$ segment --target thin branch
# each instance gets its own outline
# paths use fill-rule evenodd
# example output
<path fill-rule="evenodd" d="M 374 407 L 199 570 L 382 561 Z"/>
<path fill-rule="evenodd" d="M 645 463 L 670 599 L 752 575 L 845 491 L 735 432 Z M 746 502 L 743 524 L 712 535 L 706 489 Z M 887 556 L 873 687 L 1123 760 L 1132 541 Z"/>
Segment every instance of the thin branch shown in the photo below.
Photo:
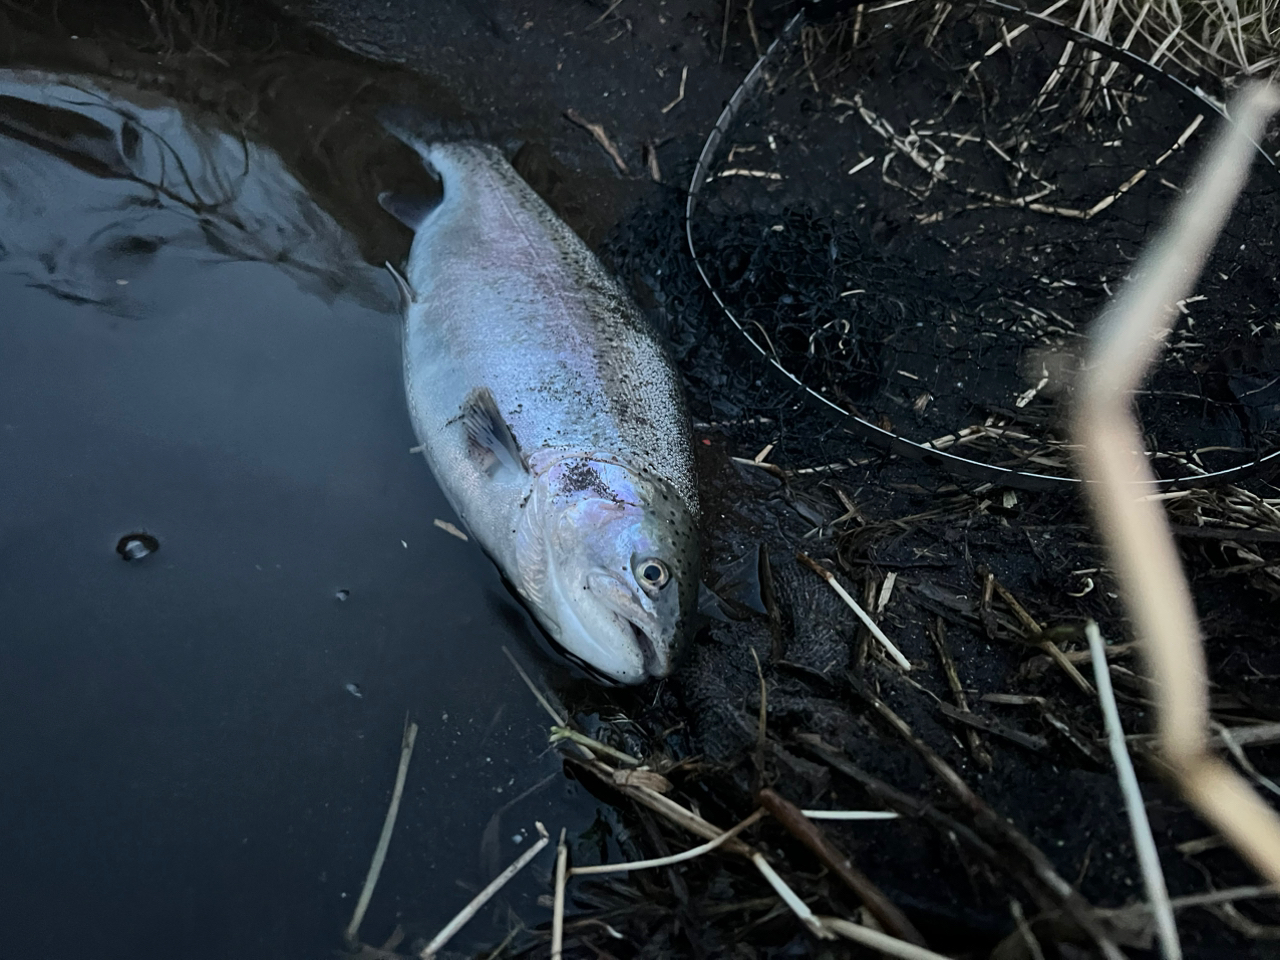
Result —
<path fill-rule="evenodd" d="M 503 651 L 537 701 L 551 717 L 559 727 L 566 727 L 566 720 L 554 709 L 507 647 L 503 645 Z"/>
<path fill-rule="evenodd" d="M 801 813 L 808 818 L 818 820 L 853 821 L 890 820 L 900 818 L 900 814 L 893 811 L 834 810 L 802 809 Z"/>
<path fill-rule="evenodd" d="M 811 932 L 823 939 L 829 939 L 834 936 L 822 926 L 808 907 L 777 874 L 760 852 L 736 837 L 721 838 L 723 831 L 690 810 L 650 788 L 636 784 L 617 782 L 614 769 L 599 761 L 584 762 L 566 758 L 577 767 L 584 768 L 609 785 L 687 830 L 708 840 L 720 838 L 725 850 L 747 857 L 793 912 Z"/>
<path fill-rule="evenodd" d="M 562 828 L 558 842 L 555 872 L 555 882 L 553 906 L 553 919 L 550 954 L 551 960 L 562 960 L 564 908 L 567 857 L 567 847 L 565 842 L 566 830 Z"/>
<path fill-rule="evenodd" d="M 797 553 L 797 559 L 822 577 L 851 609 L 890 656 L 904 671 L 909 671 L 913 668 L 910 662 L 849 593 L 844 588 L 830 571 L 804 553 Z"/>
<path fill-rule="evenodd" d="M 684 99 L 685 95 L 688 72 L 688 65 L 683 66 L 680 80 L 678 94 L 673 100 L 661 109 L 662 114 L 667 114 Z"/>
<path fill-rule="evenodd" d="M 564 740 L 568 740 L 598 754 L 606 756 L 620 762 L 639 767 L 641 760 L 579 732 L 563 726 L 551 726 L 550 743 L 556 743 Z"/>
<path fill-rule="evenodd" d="M 489 900 L 533 859 L 550 841 L 550 836 L 541 822 L 534 822 L 541 838 L 470 901 L 423 949 L 419 954 L 420 960 L 433 960 L 436 954 Z"/>
<path fill-rule="evenodd" d="M 946 957 L 931 950 L 898 939 L 886 934 L 841 918 L 831 917 L 819 917 L 818 919 L 824 927 L 847 939 L 862 944 L 887 955 L 905 960 L 951 960 Z"/>
<path fill-rule="evenodd" d="M 570 876 L 623 872 L 668 866 L 696 858 L 717 848 L 760 820 L 765 814 L 765 810 L 757 810 L 734 827 L 706 843 L 676 854 L 647 860 L 576 867 L 570 871 Z"/>
<path fill-rule="evenodd" d="M 358 944 L 358 932 L 383 866 L 396 820 L 418 729 L 417 723 L 409 723 L 404 729 L 399 763 L 394 788 L 377 845 L 351 920 L 345 932 L 345 939 L 348 946 L 353 947 Z"/>
<path fill-rule="evenodd" d="M 1102 638 L 1096 623 L 1090 619 L 1084 628 L 1093 657 L 1094 675 L 1108 736 L 1109 746 L 1130 821 L 1136 851 L 1148 897 L 1153 911 L 1162 955 L 1167 960 L 1181 960 L 1182 952 L 1167 887 L 1139 785 L 1126 744 L 1124 731 L 1115 701 Z"/>
<path fill-rule="evenodd" d="M 568 109 L 564 115 L 570 121 L 588 131 L 602 148 L 606 151 L 622 175 L 630 175 L 629 168 L 602 125 L 588 121 L 574 109 Z"/>
<path fill-rule="evenodd" d="M 906 916 L 871 879 L 855 867 L 849 857 L 841 850 L 814 824 L 805 818 L 802 811 L 770 788 L 758 791 L 757 800 L 789 832 L 804 845 L 856 895 L 883 929 L 897 938 L 923 947 L 927 942 Z"/>
<path fill-rule="evenodd" d="M 1280 102 L 1274 89 L 1255 84 L 1232 104 L 1236 123 L 1215 141 L 1164 229 L 1133 270 L 1136 278 L 1093 325 L 1091 344 L 1079 385 L 1071 432 L 1076 440 L 1086 492 L 1109 550 L 1135 630 L 1151 667 L 1160 747 L 1186 798 L 1269 880 L 1280 883 L 1280 818 L 1234 770 L 1208 752 L 1208 693 L 1205 660 L 1196 613 L 1162 506 L 1143 497 L 1155 480 L 1148 459 L 1141 454 L 1144 440 L 1131 412 L 1131 395 L 1160 349 L 1176 315 L 1175 304 L 1189 294 L 1242 187 L 1266 120 Z"/>

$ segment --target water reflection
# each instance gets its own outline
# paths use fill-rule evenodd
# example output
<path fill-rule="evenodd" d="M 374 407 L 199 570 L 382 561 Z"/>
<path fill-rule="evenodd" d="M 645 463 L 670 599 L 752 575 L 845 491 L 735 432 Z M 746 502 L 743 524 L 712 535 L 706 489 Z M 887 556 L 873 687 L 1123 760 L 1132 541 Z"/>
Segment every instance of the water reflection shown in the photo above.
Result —
<path fill-rule="evenodd" d="M 159 549 L 159 542 L 155 537 L 144 533 L 134 533 L 122 537 L 116 546 L 116 551 L 125 561 L 135 561 L 143 559 Z"/>
<path fill-rule="evenodd" d="M 99 80 L 57 78 L 32 71 L 0 71 L 0 151 L 0 187 L 5 201 L 3 268 L 25 277 L 30 284 L 73 302 L 91 303 L 119 315 L 135 315 L 145 308 L 128 286 L 148 271 L 164 246 L 177 246 L 201 262 L 258 262 L 274 265 L 305 291 L 329 302 L 339 295 L 377 309 L 388 302 L 380 281 L 367 270 L 353 269 L 360 259 L 356 243 L 304 191 L 276 154 L 230 132 L 198 122 L 177 106 L 150 97 L 126 99 L 126 90 Z"/>
<path fill-rule="evenodd" d="M 0 882 L 7 895 L 6 947 L 16 956 L 87 942 L 105 959 L 175 951 L 186 957 L 315 956 L 337 944 L 378 835 L 407 712 L 423 727 L 391 851 L 364 928 L 376 940 L 404 920 L 411 936 L 432 932 L 519 850 L 535 817 L 573 830 L 590 822 L 594 805 L 563 781 L 531 699 L 500 651 L 529 628 L 483 556 L 433 523 L 454 519 L 420 459 L 411 455 L 391 286 L 277 155 L 185 108 L 104 80 L 0 70 L 0 482 L 0 673 L 3 677 Z M 535 868 L 504 894 L 527 923 L 544 919 L 533 898 L 545 889 Z M 506 919 L 495 907 L 454 944 L 460 949 L 502 938 Z"/>

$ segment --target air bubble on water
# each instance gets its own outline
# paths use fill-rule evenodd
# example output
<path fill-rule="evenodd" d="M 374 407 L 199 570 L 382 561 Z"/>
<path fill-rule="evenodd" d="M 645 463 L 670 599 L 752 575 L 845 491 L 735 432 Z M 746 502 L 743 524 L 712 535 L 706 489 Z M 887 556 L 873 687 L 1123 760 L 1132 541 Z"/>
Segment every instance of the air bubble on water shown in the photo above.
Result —
<path fill-rule="evenodd" d="M 154 537 L 145 533 L 131 533 L 121 538 L 116 545 L 116 552 L 126 561 L 138 561 L 159 550 L 159 541 Z"/>

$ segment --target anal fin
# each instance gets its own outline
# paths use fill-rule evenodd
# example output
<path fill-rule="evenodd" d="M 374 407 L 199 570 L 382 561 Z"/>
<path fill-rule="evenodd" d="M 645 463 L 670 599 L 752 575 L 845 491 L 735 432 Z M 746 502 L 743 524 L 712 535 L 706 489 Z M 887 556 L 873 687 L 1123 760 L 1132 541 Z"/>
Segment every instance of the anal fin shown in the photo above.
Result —
<path fill-rule="evenodd" d="M 442 199 L 441 195 L 431 196 L 404 194 L 389 191 L 384 191 L 378 195 L 378 201 L 382 208 L 410 229 L 416 231 L 433 211 L 438 207 Z"/>
<path fill-rule="evenodd" d="M 467 435 L 468 455 L 487 476 L 493 477 L 503 470 L 518 472 L 527 471 L 527 465 L 514 435 L 499 410 L 489 388 L 481 387 L 470 391 L 462 408 L 462 419 Z"/>
<path fill-rule="evenodd" d="M 403 313 L 409 306 L 417 301 L 417 296 L 409 282 L 388 260 L 384 265 L 396 284 L 400 298 L 400 308 Z"/>

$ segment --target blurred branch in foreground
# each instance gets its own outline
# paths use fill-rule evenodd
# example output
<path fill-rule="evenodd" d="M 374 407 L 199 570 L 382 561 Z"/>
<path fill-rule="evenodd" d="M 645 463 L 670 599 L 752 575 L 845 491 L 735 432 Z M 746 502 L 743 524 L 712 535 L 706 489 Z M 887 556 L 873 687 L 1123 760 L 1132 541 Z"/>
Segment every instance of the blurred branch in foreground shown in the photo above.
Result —
<path fill-rule="evenodd" d="M 1208 751 L 1208 695 L 1204 654 L 1195 609 L 1161 504 L 1143 497 L 1155 478 L 1142 452 L 1143 440 L 1132 412 L 1131 396 L 1171 330 L 1177 301 L 1189 294 L 1243 184 L 1266 121 L 1280 104 L 1280 95 L 1269 85 L 1255 85 L 1245 90 L 1232 104 L 1233 121 L 1216 140 L 1166 227 L 1135 266 L 1133 280 L 1096 323 L 1080 380 L 1072 427 L 1089 501 L 1114 563 L 1137 637 L 1149 661 L 1158 711 L 1158 736 L 1162 755 L 1187 799 L 1270 881 L 1280 884 L 1280 818 L 1236 772 Z"/>

